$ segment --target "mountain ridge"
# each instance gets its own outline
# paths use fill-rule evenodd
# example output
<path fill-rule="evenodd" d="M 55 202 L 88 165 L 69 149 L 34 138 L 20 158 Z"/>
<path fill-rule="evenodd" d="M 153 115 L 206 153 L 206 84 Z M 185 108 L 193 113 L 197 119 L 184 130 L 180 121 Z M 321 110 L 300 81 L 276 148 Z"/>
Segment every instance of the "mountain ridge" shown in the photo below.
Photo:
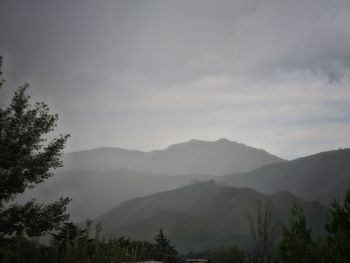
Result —
<path fill-rule="evenodd" d="M 289 193 L 283 192 L 270 195 L 264 195 L 252 189 L 231 187 L 211 180 L 193 185 L 189 185 L 173 190 L 157 193 L 127 201 L 117 206 L 94 220 L 95 223 L 101 222 L 105 235 L 123 236 L 150 241 L 155 232 L 162 226 L 168 232 L 168 236 L 181 251 L 192 250 L 197 250 L 209 248 L 207 244 L 216 245 L 212 243 L 221 244 L 231 240 L 227 245 L 240 245 L 249 246 L 249 231 L 248 214 L 254 210 L 259 202 L 270 203 L 274 213 L 273 220 L 281 224 L 288 224 L 290 216 L 290 210 L 294 202 L 299 202 L 304 209 L 306 216 L 316 235 L 320 232 L 326 219 L 326 209 L 317 202 L 309 202 Z M 190 230 L 191 236 L 187 235 Z"/>
<path fill-rule="evenodd" d="M 233 186 L 240 187 L 247 187 L 252 188 L 267 194 L 285 190 L 302 197 L 307 200 L 319 200 L 324 204 L 328 205 L 333 198 L 339 199 L 350 182 L 350 148 L 332 150 L 311 155 L 299 158 L 289 161 L 266 165 L 250 172 L 236 174 L 226 175 L 222 177 L 223 181 Z"/>
<path fill-rule="evenodd" d="M 221 138 L 213 141 L 197 139 L 192 139 L 182 142 L 172 144 L 166 147 L 160 149 L 148 150 L 144 150 L 132 149 L 115 146 L 103 146 L 86 149 L 72 151 L 66 152 L 64 153 L 67 154 L 82 153 L 91 151 L 108 150 L 116 150 L 132 152 L 139 153 L 150 153 L 159 152 L 170 149 L 174 147 L 180 146 L 185 144 L 196 143 L 231 143 L 245 147 L 254 149 L 260 151 L 265 152 L 282 160 L 286 160 L 261 148 L 254 147 L 249 145 L 225 138 Z"/>
<path fill-rule="evenodd" d="M 63 155 L 64 166 L 63 170 L 93 170 L 106 171 L 124 168 L 140 172 L 145 172 L 155 174 L 175 175 L 178 174 L 205 174 L 220 175 L 250 171 L 270 163 L 281 162 L 284 160 L 263 150 L 221 138 L 215 141 L 206 141 L 193 139 L 189 141 L 171 145 L 164 149 L 160 150 L 155 150 L 147 152 L 138 150 L 129 150 L 117 147 L 103 147 L 75 152 L 67 153 Z"/>
<path fill-rule="evenodd" d="M 289 191 L 308 200 L 316 200 L 327 206 L 335 198 L 341 198 L 349 183 L 350 157 L 346 158 L 341 166 L 336 162 L 330 162 L 326 160 L 330 157 L 337 159 L 338 153 L 344 153 L 350 156 L 350 150 L 346 149 L 318 153 L 314 155 L 268 165 L 247 173 L 222 176 L 215 176 L 199 173 L 168 176 L 143 172 L 137 172 L 126 169 L 121 169 L 106 171 L 90 170 L 86 169 L 73 171 L 59 170 L 56 175 L 34 188 L 26 191 L 24 195 L 20 195 L 17 200 L 28 200 L 35 197 L 42 202 L 51 202 L 64 195 L 74 198 L 68 208 L 74 221 L 79 221 L 95 217 L 121 203 L 133 198 L 173 189 L 205 180 L 214 179 L 236 187 L 246 187 L 255 189 L 267 195 L 281 191 Z M 306 162 L 301 169 L 293 169 L 293 163 Z M 310 174 L 312 179 L 305 183 L 305 190 L 300 187 L 304 183 L 303 178 L 308 178 Z M 321 157 L 321 161 L 317 161 L 312 165 L 308 165 L 309 160 Z M 319 193 L 317 195 L 311 196 L 304 195 L 304 193 Z M 317 177 L 331 178 L 324 182 Z M 313 190 L 319 183 L 319 189 Z M 324 169 L 324 164 L 327 164 L 327 169 Z M 298 177 L 298 173 L 304 175 Z M 288 175 L 284 179 L 284 174 Z"/>

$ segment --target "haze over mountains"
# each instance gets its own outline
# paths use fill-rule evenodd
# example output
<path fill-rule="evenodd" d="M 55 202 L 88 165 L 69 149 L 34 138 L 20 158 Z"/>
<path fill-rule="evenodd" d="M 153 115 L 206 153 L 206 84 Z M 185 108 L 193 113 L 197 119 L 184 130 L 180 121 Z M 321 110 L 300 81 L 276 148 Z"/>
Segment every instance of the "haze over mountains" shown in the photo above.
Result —
<path fill-rule="evenodd" d="M 283 161 L 282 159 L 263 150 L 251 147 L 225 139 L 220 139 L 213 142 L 208 141 L 194 140 L 182 143 L 172 145 L 163 150 L 158 150 L 147 152 L 117 148 L 110 148 L 106 147 L 83 151 L 64 154 L 64 170 L 87 170 L 108 171 L 123 168 L 135 171 L 154 174 L 176 175 L 177 174 L 204 174 L 219 175 L 248 172 L 268 164 Z"/>
<path fill-rule="evenodd" d="M 105 233 L 109 235 L 130 237 L 135 239 L 152 241 L 154 235 L 160 227 L 164 228 L 171 241 L 182 251 L 197 251 L 213 247 L 223 247 L 232 245 L 249 246 L 249 227 L 248 214 L 254 212 L 259 202 L 271 205 L 273 210 L 273 221 L 278 224 L 288 223 L 290 216 L 290 209 L 294 202 L 299 202 L 304 209 L 308 222 L 312 227 L 316 235 L 322 228 L 326 218 L 326 208 L 316 202 L 307 202 L 287 192 L 281 192 L 271 195 L 264 195 L 254 190 L 246 188 L 241 189 L 230 187 L 211 181 L 205 182 L 189 185 L 175 190 L 157 193 L 125 202 L 95 220 L 95 222 L 101 222 Z"/>
<path fill-rule="evenodd" d="M 265 166 L 250 172 L 239 174 L 228 175 L 223 177 L 223 181 L 235 187 L 248 187 L 264 193 L 272 193 L 284 190 L 292 193 L 308 200 L 317 200 L 327 205 L 335 198 L 341 198 L 350 183 L 350 149 L 340 149 L 338 150 L 324 152 L 286 162 L 282 162 Z"/>
<path fill-rule="evenodd" d="M 283 160 L 262 150 L 251 147 L 224 139 L 213 142 L 195 140 L 170 146 L 166 149 L 149 152 L 134 151 L 117 148 L 101 148 L 85 151 L 64 154 L 64 167 L 58 171 L 57 175 L 49 179 L 35 188 L 28 191 L 22 199 L 27 199 L 31 197 L 36 197 L 41 201 L 53 201 L 62 195 L 70 196 L 74 199 L 69 206 L 72 220 L 79 221 L 89 218 L 93 218 L 112 208 L 123 201 L 157 192 L 174 189 L 185 185 L 195 180 L 201 181 L 210 179 L 215 175 L 225 174 L 231 171 L 249 171 L 267 164 Z M 167 174 L 173 176 L 165 176 Z"/>
<path fill-rule="evenodd" d="M 87 151 L 65 154 L 65 169 L 60 169 L 55 176 L 27 192 L 23 196 L 19 196 L 18 200 L 37 197 L 39 201 L 53 201 L 62 195 L 74 198 L 68 207 L 73 221 L 82 221 L 88 218 L 92 219 L 128 200 L 159 192 L 172 190 L 192 183 L 214 179 L 235 187 L 248 187 L 266 194 L 272 194 L 281 191 L 288 191 L 304 199 L 312 201 L 316 200 L 327 205 L 336 197 L 341 197 L 348 185 L 350 166 L 350 149 L 322 153 L 289 161 L 284 161 L 264 151 L 226 140 L 222 139 L 214 142 L 209 142 L 194 140 L 184 143 L 171 146 L 164 150 L 149 152 L 132 151 L 115 148 L 101 148 Z M 155 174 L 143 171 L 136 172 L 122 167 L 127 165 L 130 169 L 133 162 L 138 165 L 138 169 L 142 168 L 142 164 L 154 171 L 162 171 L 164 174 Z M 218 176 L 241 162 L 239 170 L 259 168 L 242 173 Z M 180 174 L 169 176 L 164 175 L 166 170 L 176 172 Z M 202 171 L 202 173 L 181 174 L 186 171 Z M 242 156 L 246 157 L 249 162 L 245 163 Z M 215 170 L 220 172 L 209 174 Z M 239 151 L 243 152 L 240 158 Z M 181 162 L 186 164 L 183 168 Z"/>
<path fill-rule="evenodd" d="M 213 176 L 196 174 L 188 175 L 179 175 L 173 176 L 155 175 L 131 171 L 124 169 L 103 172 L 95 171 L 60 171 L 53 177 L 33 189 L 28 190 L 24 195 L 18 197 L 17 201 L 26 200 L 35 197 L 40 201 L 45 202 L 52 202 L 63 196 L 68 196 L 73 199 L 68 206 L 72 221 L 81 222 L 88 218 L 92 219 L 111 209 L 122 202 L 138 197 L 141 197 L 153 193 L 174 189 L 188 184 L 193 181 L 206 180 L 213 178 Z"/>

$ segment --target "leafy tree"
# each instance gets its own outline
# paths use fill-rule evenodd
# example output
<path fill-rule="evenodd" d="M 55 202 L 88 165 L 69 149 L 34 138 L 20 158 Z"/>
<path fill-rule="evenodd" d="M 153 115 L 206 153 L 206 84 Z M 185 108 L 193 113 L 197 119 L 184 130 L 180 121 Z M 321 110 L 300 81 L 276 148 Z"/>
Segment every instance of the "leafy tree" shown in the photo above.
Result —
<path fill-rule="evenodd" d="M 4 239 L 14 235 L 21 236 L 38 236 L 58 227 L 61 223 L 67 219 L 69 215 L 65 213 L 69 198 L 62 198 L 51 204 L 46 205 L 38 203 L 34 199 L 22 205 L 16 204 L 9 205 L 9 201 L 13 200 L 15 196 L 43 181 L 53 175 L 53 170 L 58 167 L 62 166 L 61 157 L 62 151 L 69 135 L 61 135 L 49 141 L 46 139 L 49 133 L 55 130 L 58 114 L 50 114 L 48 106 L 42 102 L 31 105 L 29 101 L 30 97 L 26 94 L 29 84 L 25 84 L 18 88 L 8 106 L 0 105 L 0 242 L 4 242 Z M 0 71 L 0 88 L 2 88 L 4 81 L 1 77 Z M 2 61 L 0 57 L 0 70 Z"/>
<path fill-rule="evenodd" d="M 2 253 L 2 257 L 0 258 L 0 262 L 6 263 L 29 262 L 33 263 L 38 262 L 42 262 L 41 259 L 43 256 L 43 246 L 38 243 L 31 240 L 25 239 L 21 237 L 15 237 L 9 241 L 3 249 Z"/>
<path fill-rule="evenodd" d="M 292 213 L 293 219 L 290 228 L 284 228 L 280 245 L 279 249 L 281 260 L 281 262 L 288 263 L 294 263 L 309 262 L 310 258 L 311 248 L 312 250 L 311 229 L 307 225 L 305 216 L 303 210 L 299 203 L 295 203 L 292 209 Z"/>
<path fill-rule="evenodd" d="M 158 234 L 154 237 L 155 242 L 156 240 L 156 245 L 154 253 L 154 259 L 160 261 L 162 261 L 168 263 L 174 263 L 179 261 L 178 256 L 178 254 L 174 247 L 170 245 L 170 242 L 165 236 L 161 227 L 160 230 Z"/>
<path fill-rule="evenodd" d="M 328 221 L 325 227 L 327 234 L 328 248 L 333 262 L 350 262 L 350 186 L 346 193 L 344 198 L 343 205 L 341 205 L 336 201 L 333 202 L 329 210 L 329 214 Z"/>

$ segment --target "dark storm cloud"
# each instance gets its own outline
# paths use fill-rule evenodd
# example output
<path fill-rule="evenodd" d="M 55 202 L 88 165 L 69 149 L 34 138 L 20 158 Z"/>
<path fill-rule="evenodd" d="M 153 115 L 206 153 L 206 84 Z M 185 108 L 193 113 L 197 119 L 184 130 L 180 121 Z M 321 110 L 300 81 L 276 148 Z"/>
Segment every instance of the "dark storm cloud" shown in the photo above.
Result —
<path fill-rule="evenodd" d="M 2 93 L 5 99 L 22 80 L 32 83 L 31 94 L 48 102 L 62 117 L 62 130 L 71 132 L 73 136 L 69 149 L 77 149 L 103 145 L 118 145 L 127 147 L 151 149 L 194 137 L 206 139 L 225 137 L 262 147 L 288 157 L 339 146 L 348 142 L 350 110 L 345 106 L 350 99 L 349 82 L 350 56 L 350 1 L 307 0 L 302 2 L 273 0 L 202 1 L 18 1 L 3 0 L 0 9 L 0 51 L 5 58 L 8 87 Z M 339 130 L 343 131 L 335 138 L 330 134 Z M 323 120 L 316 123 L 311 120 Z"/>

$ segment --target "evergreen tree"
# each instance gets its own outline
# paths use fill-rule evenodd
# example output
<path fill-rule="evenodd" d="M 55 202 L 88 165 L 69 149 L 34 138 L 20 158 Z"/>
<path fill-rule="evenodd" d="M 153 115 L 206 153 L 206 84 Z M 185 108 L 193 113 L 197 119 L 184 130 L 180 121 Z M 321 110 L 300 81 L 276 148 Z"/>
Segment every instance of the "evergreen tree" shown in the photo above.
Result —
<path fill-rule="evenodd" d="M 346 193 L 344 200 L 343 205 L 341 205 L 336 201 L 333 202 L 330 208 L 329 213 L 328 221 L 325 227 L 327 234 L 328 248 L 333 262 L 350 262 L 350 186 Z"/>
<path fill-rule="evenodd" d="M 283 229 L 282 237 L 279 249 L 281 262 L 288 263 L 294 263 L 309 262 L 311 253 L 312 246 L 311 233 L 311 229 L 307 225 L 305 216 L 300 204 L 297 203 L 293 205 L 292 212 L 293 219 L 290 227 Z"/>
<path fill-rule="evenodd" d="M 156 240 L 156 245 L 154 253 L 154 259 L 160 261 L 162 261 L 168 263 L 174 263 L 179 261 L 178 256 L 178 254 L 174 247 L 170 245 L 170 242 L 165 236 L 161 227 L 160 230 L 158 234 L 154 237 L 155 242 Z"/>
<path fill-rule="evenodd" d="M 71 222 L 67 222 L 60 226 L 59 229 L 58 233 L 54 233 L 52 234 L 54 245 L 59 246 L 61 250 L 67 249 L 66 248 L 70 245 L 71 245 L 75 242 L 84 243 L 88 243 L 92 241 L 93 240 L 89 238 L 89 232 L 91 224 L 91 221 L 88 221 L 87 226 L 86 228 L 81 228 L 77 225 Z"/>
<path fill-rule="evenodd" d="M 61 158 L 61 154 L 68 136 L 69 135 L 62 135 L 47 142 L 47 135 L 55 129 L 58 115 L 49 113 L 49 107 L 44 103 L 36 103 L 32 106 L 26 93 L 29 85 L 25 84 L 15 92 L 11 101 L 7 107 L 0 106 L 0 242 L 6 243 L 5 239 L 14 235 L 21 236 L 38 236 L 57 227 L 68 218 L 68 214 L 65 213 L 69 198 L 62 198 L 54 203 L 46 205 L 37 203 L 34 199 L 22 205 L 17 204 L 9 205 L 8 202 L 13 200 L 16 195 L 24 192 L 26 189 L 31 188 L 53 175 L 53 169 L 62 166 Z M 0 71 L 0 88 L 2 88 L 4 81 L 1 77 Z M 2 60 L 0 57 L 0 70 Z"/>

